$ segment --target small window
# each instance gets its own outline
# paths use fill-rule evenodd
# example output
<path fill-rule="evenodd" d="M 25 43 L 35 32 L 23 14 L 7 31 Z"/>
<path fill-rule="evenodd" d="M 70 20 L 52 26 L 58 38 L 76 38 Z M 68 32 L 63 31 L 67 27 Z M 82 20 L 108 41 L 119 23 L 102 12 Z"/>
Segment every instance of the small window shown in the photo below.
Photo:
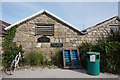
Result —
<path fill-rule="evenodd" d="M 46 36 L 49 35 L 47 36 L 54 35 L 54 25 L 52 24 L 37 24 L 36 26 L 35 33 L 36 31 L 36 35 L 44 35 Z"/>
<path fill-rule="evenodd" d="M 111 34 L 112 34 L 119 31 L 120 29 L 120 25 L 118 24 L 110 24 L 109 27 L 110 25 L 110 30 Z"/>

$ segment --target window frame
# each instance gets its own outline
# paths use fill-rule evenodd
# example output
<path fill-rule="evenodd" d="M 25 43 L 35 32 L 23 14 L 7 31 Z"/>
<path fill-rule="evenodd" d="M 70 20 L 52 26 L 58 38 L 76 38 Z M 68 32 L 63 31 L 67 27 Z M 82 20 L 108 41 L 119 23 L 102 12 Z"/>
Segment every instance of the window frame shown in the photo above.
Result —
<path fill-rule="evenodd" d="M 109 24 L 110 30 L 110 34 L 116 33 L 115 32 L 115 31 L 112 30 L 112 28 L 113 26 L 116 30 L 116 32 L 119 31 L 120 25 L 120 24 Z M 116 27 L 117 28 L 115 28 L 115 27 Z"/>

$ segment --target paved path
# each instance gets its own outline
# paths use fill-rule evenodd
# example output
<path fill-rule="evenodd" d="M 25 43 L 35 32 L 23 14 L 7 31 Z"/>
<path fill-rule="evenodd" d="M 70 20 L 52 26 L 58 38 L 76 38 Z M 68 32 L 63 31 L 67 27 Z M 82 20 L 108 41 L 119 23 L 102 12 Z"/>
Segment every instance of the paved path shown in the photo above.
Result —
<path fill-rule="evenodd" d="M 97 76 L 88 75 L 85 70 L 81 69 L 71 69 L 73 70 L 67 69 L 59 69 L 61 68 L 55 69 L 49 69 L 45 67 L 46 68 L 39 68 L 33 69 L 29 68 L 31 69 L 25 69 L 27 70 L 23 69 L 18 70 L 13 74 L 15 75 L 8 75 L 3 72 L 2 73 L 2 77 L 5 78 L 118 78 L 118 75 L 109 74 L 105 73 L 101 73 L 99 74 L 101 75 Z"/>
<path fill-rule="evenodd" d="M 2 79 L 2 66 L 0 66 L 0 80 Z"/>

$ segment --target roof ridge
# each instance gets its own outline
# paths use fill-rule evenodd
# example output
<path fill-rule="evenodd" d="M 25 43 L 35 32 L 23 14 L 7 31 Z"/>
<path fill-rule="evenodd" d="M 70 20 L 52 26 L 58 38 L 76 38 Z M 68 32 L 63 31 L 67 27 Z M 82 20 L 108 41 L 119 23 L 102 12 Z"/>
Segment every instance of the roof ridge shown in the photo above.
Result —
<path fill-rule="evenodd" d="M 52 13 L 44 9 L 34 14 L 33 15 L 21 20 L 21 21 L 15 23 L 5 28 L 5 30 L 7 30 L 14 26 L 23 22 L 28 19 L 30 19 L 36 16 L 45 12 L 46 13 L 50 15 L 64 23 L 68 25 L 77 31 L 81 33 L 81 31 L 77 28 L 71 24 L 65 21 Z"/>
<path fill-rule="evenodd" d="M 118 17 L 119 16 L 114 16 L 110 18 L 101 22 L 96 24 L 97 25 L 92 26 L 81 31 L 81 32 L 85 33 L 86 32 L 87 33 L 86 29 L 87 31 L 89 28 L 91 32 L 92 30 L 91 29 L 93 29 L 98 26 L 105 23 L 106 22 L 111 20 L 115 18 L 116 20 Z"/>

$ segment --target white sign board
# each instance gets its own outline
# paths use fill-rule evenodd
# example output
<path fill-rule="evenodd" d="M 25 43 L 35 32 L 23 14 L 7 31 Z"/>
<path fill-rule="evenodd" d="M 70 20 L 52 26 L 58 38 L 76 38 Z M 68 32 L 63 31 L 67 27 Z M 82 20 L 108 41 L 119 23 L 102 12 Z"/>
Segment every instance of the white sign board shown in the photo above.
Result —
<path fill-rule="evenodd" d="M 41 43 L 37 43 L 36 47 L 41 47 Z"/>
<path fill-rule="evenodd" d="M 90 55 L 90 62 L 95 62 L 95 55 Z"/>

